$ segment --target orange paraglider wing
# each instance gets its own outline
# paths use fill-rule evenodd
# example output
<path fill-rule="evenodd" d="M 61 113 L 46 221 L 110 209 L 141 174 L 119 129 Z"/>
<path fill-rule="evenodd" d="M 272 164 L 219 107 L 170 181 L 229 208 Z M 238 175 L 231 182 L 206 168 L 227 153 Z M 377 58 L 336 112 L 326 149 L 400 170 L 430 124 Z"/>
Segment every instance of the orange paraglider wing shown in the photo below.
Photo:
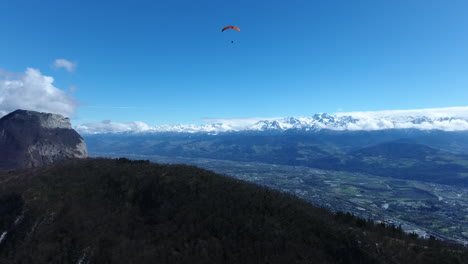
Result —
<path fill-rule="evenodd" d="M 223 32 L 228 29 L 232 29 L 236 30 L 240 32 L 240 28 L 239 28 L 235 26 L 227 26 L 223 28 L 222 31 Z"/>

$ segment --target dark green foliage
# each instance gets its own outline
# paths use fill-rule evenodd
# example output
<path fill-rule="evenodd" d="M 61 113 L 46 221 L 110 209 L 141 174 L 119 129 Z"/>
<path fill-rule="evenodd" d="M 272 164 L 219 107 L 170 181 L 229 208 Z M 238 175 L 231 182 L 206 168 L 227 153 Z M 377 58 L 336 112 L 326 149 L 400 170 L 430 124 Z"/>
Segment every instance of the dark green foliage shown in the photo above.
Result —
<path fill-rule="evenodd" d="M 291 196 L 190 166 L 152 164 L 147 161 L 134 161 L 121 158 L 116 160 L 96 159 L 65 162 L 56 166 L 35 171 L 25 170 L 8 173 L 0 173 L 1 185 L 0 203 L 12 216 L 27 211 L 23 221 L 11 230 L 12 235 L 0 249 L 0 263 L 80 263 L 139 263 L 408 263 L 468 263 L 468 253 L 460 247 L 435 240 L 421 240 L 403 233 L 400 228 L 388 227 L 344 213 L 333 213 Z M 0 221 L 8 221 L 2 213 Z"/>
<path fill-rule="evenodd" d="M 14 223 L 15 219 L 22 213 L 23 207 L 24 202 L 20 194 L 15 193 L 11 193 L 0 196 L 0 234 L 6 231 L 10 230 L 10 229 Z"/>

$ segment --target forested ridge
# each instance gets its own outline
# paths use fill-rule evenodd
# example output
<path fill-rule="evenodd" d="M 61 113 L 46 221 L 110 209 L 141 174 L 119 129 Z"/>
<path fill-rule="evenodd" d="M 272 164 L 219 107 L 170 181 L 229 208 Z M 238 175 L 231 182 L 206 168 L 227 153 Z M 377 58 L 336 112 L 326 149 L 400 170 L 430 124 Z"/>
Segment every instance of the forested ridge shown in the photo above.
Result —
<path fill-rule="evenodd" d="M 191 166 L 154 164 L 147 161 L 134 161 L 122 159 L 97 159 L 73 160 L 42 168 L 5 171 L 0 171 L 0 263 L 278 263 L 468 263 L 468 251 L 461 246 L 432 239 L 423 240 L 414 235 L 402 233 L 401 228 L 379 224 L 344 213 L 333 213 L 292 196 Z"/>

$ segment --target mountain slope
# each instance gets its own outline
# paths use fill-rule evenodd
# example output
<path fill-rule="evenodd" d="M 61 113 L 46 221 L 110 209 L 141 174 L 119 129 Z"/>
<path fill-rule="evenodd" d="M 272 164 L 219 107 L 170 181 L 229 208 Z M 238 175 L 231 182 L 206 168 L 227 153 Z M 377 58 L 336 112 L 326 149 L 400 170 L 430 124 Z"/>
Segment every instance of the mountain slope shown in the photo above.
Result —
<path fill-rule="evenodd" d="M 0 119 L 0 168 L 14 168 L 35 167 L 50 164 L 58 160 L 73 158 L 84 158 L 88 156 L 86 145 L 82 138 L 76 131 L 71 128 L 70 120 L 60 115 L 22 110 L 16 110 Z"/>
<path fill-rule="evenodd" d="M 389 159 L 400 159 L 405 158 L 412 159 L 425 160 L 426 157 L 435 155 L 440 154 L 441 151 L 430 147 L 419 144 L 414 144 L 402 142 L 388 142 L 368 147 L 355 151 L 350 154 L 360 157 L 377 156 L 383 157 Z"/>
<path fill-rule="evenodd" d="M 361 172 L 388 177 L 456 185 L 463 185 L 468 186 L 468 181 L 464 178 L 468 173 L 468 155 L 464 154 L 456 154 L 443 151 L 419 144 L 395 141 L 375 145 L 350 152 L 345 155 L 335 155 L 320 159 L 314 161 L 316 167 L 341 170 Z"/>
<path fill-rule="evenodd" d="M 388 228 L 343 214 L 334 214 L 287 195 L 246 183 L 217 175 L 211 172 L 184 165 L 159 165 L 141 161 L 92 159 L 92 160 L 70 161 L 48 168 L 0 172 L 0 205 L 1 215 L 0 262 L 5 263 L 243 263 L 408 263 L 467 263 L 468 252 L 459 247 L 432 240 L 423 241 L 404 234 L 396 228 Z"/>

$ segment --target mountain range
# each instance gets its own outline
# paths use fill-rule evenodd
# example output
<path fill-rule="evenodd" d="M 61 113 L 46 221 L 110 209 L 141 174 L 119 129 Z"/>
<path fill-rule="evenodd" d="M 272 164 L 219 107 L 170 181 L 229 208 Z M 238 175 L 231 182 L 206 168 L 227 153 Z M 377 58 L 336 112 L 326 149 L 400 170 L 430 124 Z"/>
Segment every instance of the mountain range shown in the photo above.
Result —
<path fill-rule="evenodd" d="M 102 122 L 83 124 L 76 126 L 77 131 L 83 134 L 115 133 L 126 132 L 141 133 L 145 132 L 149 133 L 166 132 L 189 133 L 209 133 L 214 134 L 226 132 L 257 131 L 286 131 L 290 130 L 307 131 L 334 130 L 332 131 L 371 131 L 393 129 L 408 129 L 454 131 L 468 131 L 468 107 L 454 107 L 448 108 L 413 110 L 338 113 L 332 114 L 322 113 L 307 117 L 266 118 L 268 119 L 257 118 L 235 119 L 209 119 L 207 124 L 198 125 L 190 124 L 162 125 L 152 126 L 142 122 L 118 123 L 107 120 Z"/>
<path fill-rule="evenodd" d="M 228 119 L 206 120 L 210 123 L 199 125 L 167 125 L 151 126 L 142 122 L 118 123 L 109 121 L 77 125 L 76 129 L 81 133 L 87 142 L 90 152 L 99 153 L 155 155 L 171 157 L 205 158 L 236 161 L 253 161 L 274 164 L 302 166 L 325 169 L 367 173 L 381 176 L 449 184 L 457 184 L 468 185 L 468 107 L 447 108 L 395 111 L 353 112 L 329 114 L 323 113 L 307 117 Z"/>

